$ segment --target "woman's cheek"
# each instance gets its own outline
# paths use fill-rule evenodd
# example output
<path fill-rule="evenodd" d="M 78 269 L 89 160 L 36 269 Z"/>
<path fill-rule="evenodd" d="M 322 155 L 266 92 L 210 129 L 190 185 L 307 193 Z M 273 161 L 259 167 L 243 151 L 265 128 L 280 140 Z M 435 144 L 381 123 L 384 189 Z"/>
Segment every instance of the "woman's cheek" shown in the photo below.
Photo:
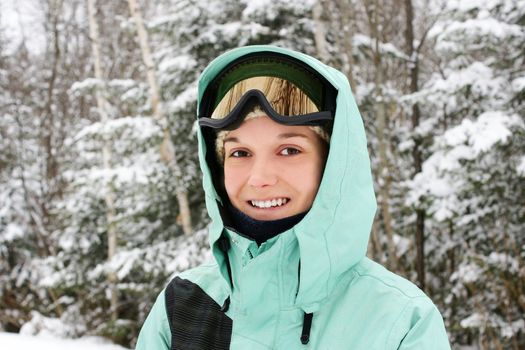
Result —
<path fill-rule="evenodd" d="M 241 183 L 241 177 L 238 171 L 236 171 L 230 167 L 226 166 L 225 167 L 225 181 L 225 185 L 226 191 L 230 199 L 237 194 L 239 187 L 240 189 Z"/>

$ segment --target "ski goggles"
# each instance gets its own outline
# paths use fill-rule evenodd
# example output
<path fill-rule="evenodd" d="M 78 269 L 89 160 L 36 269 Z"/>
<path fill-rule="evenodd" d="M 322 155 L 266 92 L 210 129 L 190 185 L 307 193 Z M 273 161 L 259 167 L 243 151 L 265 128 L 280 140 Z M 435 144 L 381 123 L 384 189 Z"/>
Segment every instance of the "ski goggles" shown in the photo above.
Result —
<path fill-rule="evenodd" d="M 303 62 L 286 55 L 269 52 L 259 52 L 244 56 L 234 61 L 227 66 L 212 80 L 203 94 L 199 111 L 199 126 L 215 129 L 234 129 L 240 125 L 247 113 L 257 106 L 268 116 L 276 122 L 287 125 L 305 125 L 309 126 L 322 125 L 332 121 L 335 113 L 337 90 L 320 74 Z"/>

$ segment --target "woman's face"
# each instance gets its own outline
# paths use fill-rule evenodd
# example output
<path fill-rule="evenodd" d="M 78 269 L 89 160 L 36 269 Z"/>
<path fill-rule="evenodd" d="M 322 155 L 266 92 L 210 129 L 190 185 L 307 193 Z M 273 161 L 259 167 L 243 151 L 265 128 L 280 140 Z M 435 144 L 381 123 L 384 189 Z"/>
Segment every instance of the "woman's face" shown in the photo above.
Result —
<path fill-rule="evenodd" d="M 275 220 L 284 218 L 307 211 L 311 206 L 316 195 L 321 180 L 327 153 L 327 145 L 316 133 L 306 126 L 288 126 L 280 124 L 265 116 L 247 120 L 238 128 L 230 132 L 224 140 L 225 153 L 224 170 L 226 191 L 231 202 L 235 207 L 247 215 L 258 220 Z"/>

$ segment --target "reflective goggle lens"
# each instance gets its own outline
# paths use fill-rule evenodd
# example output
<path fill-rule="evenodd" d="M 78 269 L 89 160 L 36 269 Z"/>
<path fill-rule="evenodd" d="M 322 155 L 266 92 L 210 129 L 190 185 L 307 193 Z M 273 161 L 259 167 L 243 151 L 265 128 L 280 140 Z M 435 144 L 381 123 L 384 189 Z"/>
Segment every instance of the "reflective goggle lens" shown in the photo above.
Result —
<path fill-rule="evenodd" d="M 210 118 L 217 119 L 222 119 L 228 116 L 239 103 L 244 95 L 251 90 L 257 90 L 261 92 L 268 103 L 274 111 L 283 116 L 296 116 L 311 113 L 319 112 L 318 106 L 307 96 L 305 92 L 292 83 L 286 80 L 274 77 L 252 77 L 239 82 L 232 87 L 224 96 L 217 105 Z"/>

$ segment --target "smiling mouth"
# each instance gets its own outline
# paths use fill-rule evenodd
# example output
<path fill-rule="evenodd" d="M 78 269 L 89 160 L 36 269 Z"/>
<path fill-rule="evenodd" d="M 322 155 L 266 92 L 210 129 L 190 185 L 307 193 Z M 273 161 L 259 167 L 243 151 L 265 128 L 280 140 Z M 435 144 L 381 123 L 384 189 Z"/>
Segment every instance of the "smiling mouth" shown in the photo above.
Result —
<path fill-rule="evenodd" d="M 276 198 L 276 199 L 260 201 L 258 200 L 254 200 L 248 201 L 251 205 L 252 207 L 260 209 L 269 209 L 274 208 L 281 207 L 287 204 L 290 200 L 289 198 Z"/>

